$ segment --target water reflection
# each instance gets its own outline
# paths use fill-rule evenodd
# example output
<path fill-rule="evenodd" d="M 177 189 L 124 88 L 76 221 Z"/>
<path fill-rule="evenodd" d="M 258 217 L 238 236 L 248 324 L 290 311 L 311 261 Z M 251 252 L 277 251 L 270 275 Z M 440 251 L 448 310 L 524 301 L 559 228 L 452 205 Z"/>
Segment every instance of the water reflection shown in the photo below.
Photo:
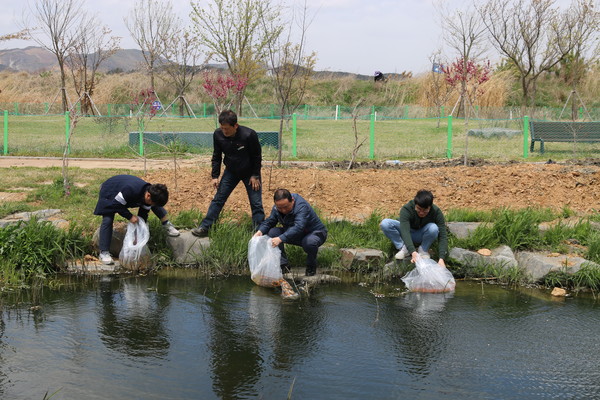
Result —
<path fill-rule="evenodd" d="M 251 398 L 263 396 L 269 390 L 257 383 L 266 378 L 266 371 L 278 370 L 287 372 L 304 357 L 310 356 L 317 335 L 321 328 L 322 315 L 313 301 L 286 302 L 271 289 L 259 287 L 247 282 L 240 283 L 247 289 L 242 291 L 230 282 L 222 286 L 213 294 L 208 294 L 208 312 L 210 316 L 210 337 L 208 345 L 210 349 L 210 367 L 212 371 L 213 389 L 219 398 Z M 280 397 L 286 393 L 279 393 Z"/>
<path fill-rule="evenodd" d="M 128 356 L 141 357 L 155 357 L 160 358 L 168 355 L 169 343 L 169 338 L 165 327 L 166 313 L 170 303 L 170 296 L 160 296 L 156 291 L 148 290 L 137 283 L 123 280 L 106 280 L 101 282 L 99 287 L 100 297 L 99 330 L 101 339 L 107 347 Z"/>
<path fill-rule="evenodd" d="M 451 293 L 426 293 L 410 292 L 389 303 L 383 313 L 382 324 L 392 338 L 398 364 L 400 370 L 404 370 L 417 378 L 423 378 L 431 373 L 431 366 L 437 361 L 446 345 L 448 334 L 445 327 L 445 323 L 448 317 L 445 311 L 446 304 L 455 295 Z"/>

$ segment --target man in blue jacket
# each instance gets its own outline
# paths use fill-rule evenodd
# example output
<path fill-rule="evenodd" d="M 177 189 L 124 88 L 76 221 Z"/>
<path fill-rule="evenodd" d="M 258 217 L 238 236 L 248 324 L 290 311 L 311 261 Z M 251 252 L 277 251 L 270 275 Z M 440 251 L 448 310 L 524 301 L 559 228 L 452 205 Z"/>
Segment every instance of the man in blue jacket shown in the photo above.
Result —
<path fill-rule="evenodd" d="M 252 213 L 252 220 L 255 227 L 259 225 L 264 219 L 264 211 L 262 203 L 261 172 L 262 155 L 257 133 L 248 127 L 237 125 L 237 115 L 231 110 L 224 110 L 219 116 L 220 127 L 213 133 L 212 182 L 217 191 L 202 222 L 199 227 L 192 229 L 192 234 L 199 237 L 206 237 L 210 228 L 217 219 L 228 198 L 240 181 L 245 185 Z M 223 175 L 219 181 L 222 160 L 225 165 L 225 169 Z"/>
<path fill-rule="evenodd" d="M 259 227 L 254 236 L 261 236 L 265 234 L 272 238 L 273 247 L 278 246 L 281 250 L 281 268 L 285 273 L 288 268 L 288 262 L 285 252 L 284 243 L 294 244 L 302 247 L 307 254 L 305 275 L 312 276 L 316 274 L 318 249 L 325 241 L 327 237 L 327 230 L 309 203 L 298 194 L 292 194 L 286 189 L 277 189 L 274 193 L 274 205 L 270 215 Z M 278 223 L 282 227 L 275 227 Z"/>
<path fill-rule="evenodd" d="M 129 175 L 118 175 L 110 178 L 101 184 L 98 201 L 93 214 L 103 216 L 99 234 L 100 261 L 105 264 L 112 264 L 113 261 L 109 251 L 112 238 L 114 216 L 117 213 L 132 223 L 137 223 L 139 218 L 143 218 L 146 222 L 150 209 L 160 219 L 167 235 L 175 237 L 181 235 L 168 219 L 164 206 L 168 201 L 169 192 L 166 186 L 162 184 L 151 184 L 138 177 Z M 139 206 L 138 216 L 133 215 L 128 209 Z"/>

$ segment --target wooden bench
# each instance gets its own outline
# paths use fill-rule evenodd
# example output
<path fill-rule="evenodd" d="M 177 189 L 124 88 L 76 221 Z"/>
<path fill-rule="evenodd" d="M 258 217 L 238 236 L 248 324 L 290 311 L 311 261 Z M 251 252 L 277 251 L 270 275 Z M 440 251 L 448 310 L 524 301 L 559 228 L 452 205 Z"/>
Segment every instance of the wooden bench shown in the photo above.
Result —
<path fill-rule="evenodd" d="M 213 144 L 213 132 L 144 132 L 144 144 L 154 144 L 167 145 L 175 141 L 197 147 L 205 147 L 212 148 Z M 267 132 L 257 132 L 261 146 L 271 146 L 279 150 L 279 136 L 278 132 L 272 131 Z M 139 146 L 139 132 L 129 132 L 129 146 Z"/>
<path fill-rule="evenodd" d="M 540 142 L 540 152 L 543 154 L 545 150 L 544 144 L 547 142 L 585 142 L 587 143 L 600 142 L 600 122 L 557 122 L 535 121 L 529 121 L 531 140 L 530 151 L 534 151 L 534 145 L 536 141 Z"/>

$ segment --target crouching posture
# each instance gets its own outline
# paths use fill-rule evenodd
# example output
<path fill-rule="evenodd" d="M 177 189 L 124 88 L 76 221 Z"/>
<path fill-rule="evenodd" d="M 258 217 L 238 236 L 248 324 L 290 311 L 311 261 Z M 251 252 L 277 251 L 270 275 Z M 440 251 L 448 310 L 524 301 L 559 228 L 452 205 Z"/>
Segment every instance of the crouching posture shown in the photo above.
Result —
<path fill-rule="evenodd" d="M 110 178 L 101 184 L 98 202 L 93 214 L 103 216 L 99 234 L 100 261 L 105 264 L 112 264 L 113 260 L 109 251 L 112 238 L 114 217 L 117 213 L 132 223 L 137 223 L 139 218 L 143 218 L 146 222 L 150 209 L 160 219 L 167 236 L 180 236 L 179 232 L 168 219 L 164 206 L 168 201 L 169 194 L 166 186 L 162 184 L 151 184 L 137 177 L 129 175 L 118 175 Z M 133 215 L 128 209 L 139 206 L 138 216 Z"/>
<path fill-rule="evenodd" d="M 318 249 L 325 241 L 327 237 L 327 230 L 309 203 L 298 194 L 292 194 L 286 189 L 277 189 L 274 194 L 274 205 L 269 216 L 259 227 L 254 236 L 261 236 L 265 234 L 272 238 L 273 247 L 278 246 L 281 250 L 281 265 L 282 271 L 286 272 L 289 268 L 284 246 L 285 243 L 301 246 L 307 255 L 306 262 L 306 276 L 316 275 Z M 278 223 L 282 227 L 276 227 Z"/>
<path fill-rule="evenodd" d="M 411 262 L 416 262 L 416 256 L 429 257 L 429 249 L 435 241 L 439 239 L 439 259 L 438 264 L 445 266 L 444 260 L 448 253 L 448 244 L 445 220 L 443 213 L 433 202 L 434 196 L 429 190 L 419 190 L 415 197 L 403 206 L 400 211 L 399 220 L 391 219 L 385 219 L 380 223 L 380 227 L 383 232 L 392 242 L 398 251 L 394 258 L 401 260 L 411 254 Z"/>

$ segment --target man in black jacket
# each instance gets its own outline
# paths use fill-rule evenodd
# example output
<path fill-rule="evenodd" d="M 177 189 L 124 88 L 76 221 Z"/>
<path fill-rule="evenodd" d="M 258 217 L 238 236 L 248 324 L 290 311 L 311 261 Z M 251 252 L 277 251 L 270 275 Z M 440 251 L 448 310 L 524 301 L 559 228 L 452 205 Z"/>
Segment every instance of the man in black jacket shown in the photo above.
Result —
<path fill-rule="evenodd" d="M 258 226 L 264 219 L 264 211 L 262 203 L 261 172 L 262 155 L 257 133 L 248 127 L 238 125 L 237 116 L 232 110 L 227 110 L 220 113 L 219 118 L 220 127 L 213 133 L 212 178 L 212 182 L 217 191 L 202 222 L 199 227 L 192 229 L 192 234 L 199 237 L 204 237 L 208 235 L 208 231 L 215 222 L 228 198 L 240 181 L 242 181 L 246 189 L 251 208 L 253 225 Z M 225 169 L 223 175 L 219 181 L 222 160 L 225 165 Z"/>
<path fill-rule="evenodd" d="M 138 177 L 129 175 L 116 175 L 103 182 L 100 188 L 99 198 L 93 214 L 103 216 L 99 234 L 100 261 L 105 264 L 112 264 L 113 261 L 109 251 L 112 238 L 114 216 L 117 213 L 132 223 L 138 223 L 138 217 L 147 220 L 150 209 L 160 219 L 167 235 L 175 237 L 181 235 L 168 219 L 164 206 L 168 201 L 169 192 L 166 186 L 162 184 L 151 184 Z M 134 215 L 128 210 L 135 207 L 139 207 L 138 216 Z"/>
<path fill-rule="evenodd" d="M 316 275 L 318 249 L 325 241 L 327 237 L 327 229 L 309 203 L 298 194 L 292 194 L 286 189 L 277 189 L 274 194 L 274 204 L 270 216 L 260 226 L 254 236 L 261 236 L 265 234 L 272 238 L 273 247 L 278 246 L 281 250 L 281 268 L 284 273 L 288 268 L 288 262 L 285 252 L 284 243 L 294 244 L 302 247 L 307 254 L 305 275 L 310 276 Z M 276 227 L 277 223 L 283 227 Z"/>

